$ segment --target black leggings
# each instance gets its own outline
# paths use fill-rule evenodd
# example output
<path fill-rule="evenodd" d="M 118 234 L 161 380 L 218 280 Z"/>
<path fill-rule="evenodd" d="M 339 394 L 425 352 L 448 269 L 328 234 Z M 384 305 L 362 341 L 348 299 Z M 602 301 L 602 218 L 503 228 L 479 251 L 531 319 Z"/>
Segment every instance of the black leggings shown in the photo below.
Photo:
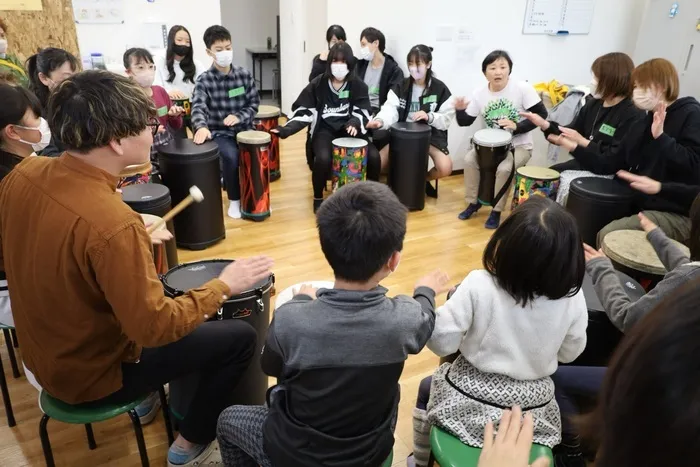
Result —
<path fill-rule="evenodd" d="M 344 129 L 336 132 L 328 128 L 321 127 L 316 130 L 312 140 L 312 145 L 314 160 L 312 165 L 314 198 L 319 199 L 323 198 L 323 193 L 327 181 L 330 177 L 332 166 L 332 158 L 333 146 L 332 141 L 337 138 L 350 137 Z M 381 168 L 381 162 L 378 150 L 373 144 L 368 144 L 367 171 L 367 179 L 371 180 L 378 181 Z"/>

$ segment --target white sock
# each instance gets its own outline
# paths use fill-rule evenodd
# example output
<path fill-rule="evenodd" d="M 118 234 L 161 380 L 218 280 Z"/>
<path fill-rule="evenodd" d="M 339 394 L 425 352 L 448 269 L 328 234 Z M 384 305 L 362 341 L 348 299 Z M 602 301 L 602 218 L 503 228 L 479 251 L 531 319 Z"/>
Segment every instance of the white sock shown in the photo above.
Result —
<path fill-rule="evenodd" d="M 228 216 L 234 219 L 240 219 L 241 217 L 240 204 L 240 200 L 231 200 L 229 205 L 228 212 Z"/>

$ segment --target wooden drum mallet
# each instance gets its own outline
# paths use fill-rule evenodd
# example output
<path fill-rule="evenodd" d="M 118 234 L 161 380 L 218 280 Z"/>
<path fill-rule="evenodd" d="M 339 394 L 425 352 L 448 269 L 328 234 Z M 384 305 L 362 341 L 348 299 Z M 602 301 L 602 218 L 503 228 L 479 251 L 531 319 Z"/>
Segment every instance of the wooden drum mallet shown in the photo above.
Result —
<path fill-rule="evenodd" d="M 196 185 L 189 188 L 189 195 L 179 203 L 175 207 L 156 222 L 147 227 L 147 231 L 149 235 L 156 231 L 161 225 L 165 224 L 171 220 L 177 215 L 193 203 L 201 203 L 204 199 L 203 193 L 201 191 Z"/>

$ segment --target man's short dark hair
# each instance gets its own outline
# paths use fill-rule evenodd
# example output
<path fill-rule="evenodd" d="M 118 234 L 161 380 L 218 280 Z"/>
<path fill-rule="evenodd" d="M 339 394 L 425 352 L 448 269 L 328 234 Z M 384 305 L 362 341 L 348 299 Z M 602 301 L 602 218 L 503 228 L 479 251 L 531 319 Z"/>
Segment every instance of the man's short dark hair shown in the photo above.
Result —
<path fill-rule="evenodd" d="M 317 212 L 317 224 L 322 250 L 336 277 L 353 282 L 366 282 L 386 264 L 394 253 L 402 250 L 406 232 L 407 210 L 390 189 L 385 185 L 375 182 L 368 181 L 349 184 L 340 189 L 323 203 Z"/>
<path fill-rule="evenodd" d="M 207 49 L 211 49 L 212 45 L 217 42 L 222 41 L 231 41 L 231 34 L 225 27 L 218 25 L 208 27 L 205 32 L 203 37 L 205 45 Z"/>
<path fill-rule="evenodd" d="M 487 55 L 482 64 L 482 73 L 486 73 L 488 66 L 492 64 L 501 58 L 505 59 L 509 66 L 509 74 L 511 74 L 513 69 L 513 62 L 510 56 L 507 51 L 501 50 L 495 50 Z"/>
<path fill-rule="evenodd" d="M 50 95 L 46 117 L 53 135 L 68 149 L 84 153 L 96 148 L 108 146 L 109 142 L 141 134 L 148 126 L 149 122 L 156 114 L 152 99 L 145 94 L 137 83 L 126 77 L 102 70 L 90 70 L 74 75 L 60 84 Z"/>
<path fill-rule="evenodd" d="M 538 297 L 546 297 L 552 300 L 575 295 L 580 290 L 585 272 L 584 253 L 581 239 L 575 219 L 564 208 L 548 198 L 532 196 L 512 213 L 495 232 L 486 247 L 483 257 L 484 268 L 495 278 L 500 287 L 513 297 L 516 302 L 524 306 Z"/>
<path fill-rule="evenodd" d="M 372 43 L 376 41 L 380 41 L 378 47 L 380 52 L 384 53 L 386 44 L 386 40 L 384 35 L 381 31 L 377 29 L 372 27 L 368 27 L 362 31 L 360 39 L 365 38 L 368 42 Z"/>
<path fill-rule="evenodd" d="M 154 60 L 152 55 L 147 49 L 141 48 L 130 48 L 125 52 L 123 56 L 123 60 L 124 68 L 128 70 L 132 66 L 131 58 L 134 58 L 134 64 L 139 64 L 142 60 L 148 64 L 153 64 Z"/>

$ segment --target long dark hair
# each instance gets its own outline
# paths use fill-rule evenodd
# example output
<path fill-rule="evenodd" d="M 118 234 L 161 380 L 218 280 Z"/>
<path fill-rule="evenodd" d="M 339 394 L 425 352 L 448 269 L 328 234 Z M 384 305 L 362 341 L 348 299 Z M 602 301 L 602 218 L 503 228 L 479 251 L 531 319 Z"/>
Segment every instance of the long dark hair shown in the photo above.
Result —
<path fill-rule="evenodd" d="M 423 44 L 418 44 L 411 48 L 407 55 L 407 64 L 412 62 L 417 65 L 421 62 L 427 64 L 431 62 L 433 58 L 432 55 L 433 48 Z M 425 82 L 426 80 L 426 86 L 424 91 L 424 95 L 426 93 L 433 77 L 433 72 L 432 67 L 427 68 Z M 403 92 L 410 90 L 414 83 L 414 80 L 410 73 Z"/>
<path fill-rule="evenodd" d="M 324 76 L 327 79 L 332 79 L 333 75 L 331 70 L 331 66 L 334 61 L 343 61 L 347 64 L 348 70 L 348 74 L 345 79 L 346 82 L 351 80 L 354 76 L 354 71 L 357 60 L 350 45 L 345 42 L 340 42 L 331 47 L 327 60 L 326 69 Z"/>
<path fill-rule="evenodd" d="M 42 83 L 39 77 L 39 73 L 43 73 L 47 78 L 51 72 L 63 66 L 66 62 L 70 63 L 71 68 L 74 72 L 79 69 L 79 63 L 77 58 L 65 50 L 58 48 L 47 48 L 42 50 L 28 59 L 25 64 L 30 82 L 29 88 L 39 99 L 43 107 L 46 107 L 50 91 L 48 87 Z"/>
<path fill-rule="evenodd" d="M 483 256 L 483 267 L 493 276 L 500 287 L 505 291 L 519 304 L 526 306 L 538 297 L 545 297 L 551 300 L 555 300 L 576 295 L 581 288 L 585 272 L 583 245 L 575 219 L 562 207 L 550 199 L 538 196 L 532 196 L 512 213 L 495 232 L 486 247 Z"/>
<path fill-rule="evenodd" d="M 175 45 L 175 36 L 180 31 L 185 31 L 190 38 L 190 48 L 187 54 L 185 55 L 180 63 L 180 67 L 184 73 L 184 82 L 189 81 L 194 84 L 195 80 L 196 68 L 193 57 L 193 50 L 191 34 L 189 32 L 183 25 L 174 25 L 169 31 L 167 43 L 166 64 L 169 74 L 167 82 L 171 83 L 175 80 L 174 61 L 175 54 L 172 47 Z"/>
<path fill-rule="evenodd" d="M 700 378 L 700 365 L 697 357 L 700 352 L 700 312 L 700 282 L 693 281 L 673 293 L 632 328 L 616 351 L 607 370 L 595 412 L 584 419 L 582 425 L 582 437 L 597 449 L 595 467 L 656 467 L 700 465 L 700 452 L 697 448 L 697 441 L 700 434 L 700 394 L 697 389 Z"/>
<path fill-rule="evenodd" d="M 2 104 L 0 107 L 0 140 L 2 139 L 3 129 L 9 125 L 16 125 L 21 123 L 27 110 L 31 109 L 35 116 L 40 117 L 42 113 L 41 106 L 36 96 L 30 91 L 21 87 L 8 84 L 0 84 L 0 101 Z"/>

